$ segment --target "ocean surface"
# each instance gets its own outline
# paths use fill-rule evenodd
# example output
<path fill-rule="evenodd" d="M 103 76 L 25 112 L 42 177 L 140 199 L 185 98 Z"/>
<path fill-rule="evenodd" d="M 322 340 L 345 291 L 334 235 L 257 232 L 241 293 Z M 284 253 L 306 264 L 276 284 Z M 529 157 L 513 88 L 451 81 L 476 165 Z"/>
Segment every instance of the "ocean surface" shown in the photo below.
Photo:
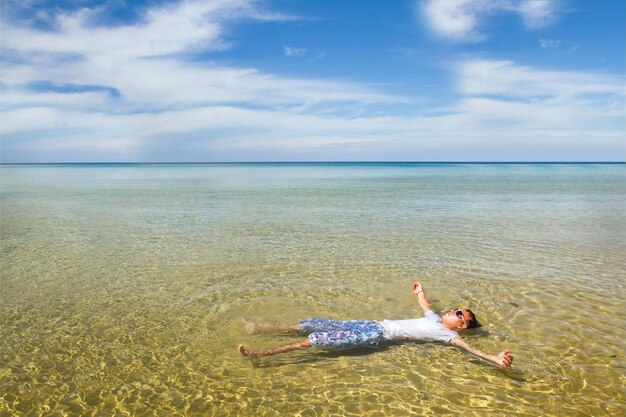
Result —
<path fill-rule="evenodd" d="M 624 164 L 484 164 L 339 163 L 333 164 L 184 164 L 0 165 L 0 416 L 406 416 L 410 415 L 499 416 L 624 416 L 626 408 L 626 277 L 626 173 Z M 251 360 L 241 357 L 234 351 L 239 342 L 255 350 L 300 340 L 300 336 L 247 334 L 240 318 L 273 323 L 292 323 L 304 317 L 383 320 L 422 316 L 411 290 L 413 280 L 421 281 L 435 310 L 442 311 L 462 306 L 471 308 L 485 326 L 462 334 L 472 345 L 493 354 L 508 348 L 515 357 L 512 369 L 503 370 L 447 345 L 407 343 L 377 349 L 337 352 L 310 350 Z"/>

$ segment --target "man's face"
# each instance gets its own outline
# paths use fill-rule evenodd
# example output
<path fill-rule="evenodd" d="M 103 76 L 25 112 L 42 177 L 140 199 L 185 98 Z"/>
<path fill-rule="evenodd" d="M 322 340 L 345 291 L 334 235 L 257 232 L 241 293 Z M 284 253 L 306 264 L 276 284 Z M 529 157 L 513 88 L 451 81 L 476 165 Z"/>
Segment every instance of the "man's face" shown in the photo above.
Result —
<path fill-rule="evenodd" d="M 454 309 L 449 311 L 442 316 L 442 321 L 446 324 L 448 324 L 455 328 L 462 329 L 468 328 L 467 324 L 471 321 L 471 317 L 466 309 Z"/>

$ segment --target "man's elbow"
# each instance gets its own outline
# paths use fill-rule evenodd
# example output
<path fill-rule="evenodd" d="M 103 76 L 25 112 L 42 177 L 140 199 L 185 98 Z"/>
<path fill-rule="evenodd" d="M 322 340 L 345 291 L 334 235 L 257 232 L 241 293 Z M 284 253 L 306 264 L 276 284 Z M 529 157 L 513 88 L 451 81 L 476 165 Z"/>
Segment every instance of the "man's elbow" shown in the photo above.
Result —
<path fill-rule="evenodd" d="M 467 345 L 461 338 L 457 337 L 452 337 L 447 343 L 454 346 L 461 348 L 467 348 Z"/>

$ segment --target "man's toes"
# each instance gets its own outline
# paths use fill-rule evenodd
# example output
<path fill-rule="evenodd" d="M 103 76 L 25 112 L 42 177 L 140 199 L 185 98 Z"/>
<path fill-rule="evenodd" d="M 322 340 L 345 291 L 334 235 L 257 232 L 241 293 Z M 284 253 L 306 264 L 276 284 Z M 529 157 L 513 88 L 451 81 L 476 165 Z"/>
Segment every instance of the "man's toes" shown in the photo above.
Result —
<path fill-rule="evenodd" d="M 237 352 L 244 356 L 247 356 L 247 352 L 243 344 L 239 344 L 237 348 Z"/>

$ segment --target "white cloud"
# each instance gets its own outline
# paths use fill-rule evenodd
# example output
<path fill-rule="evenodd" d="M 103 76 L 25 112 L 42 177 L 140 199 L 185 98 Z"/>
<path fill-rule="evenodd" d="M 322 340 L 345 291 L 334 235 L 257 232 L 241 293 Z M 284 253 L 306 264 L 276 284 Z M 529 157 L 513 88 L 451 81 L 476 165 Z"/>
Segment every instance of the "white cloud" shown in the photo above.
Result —
<path fill-rule="evenodd" d="M 489 15 L 500 13 L 514 13 L 519 15 L 527 29 L 536 29 L 544 27 L 552 23 L 555 18 L 557 2 L 553 0 L 427 0 L 419 0 L 418 7 L 427 24 L 435 34 L 457 42 L 480 42 L 486 38 L 480 27 Z"/>
<path fill-rule="evenodd" d="M 517 7 L 517 11 L 521 14 L 522 19 L 525 26 L 530 29 L 536 29 L 544 27 L 552 23 L 555 17 L 555 5 L 557 0 L 525 0 Z"/>
<path fill-rule="evenodd" d="M 2 103 L 7 107 L 20 107 L 24 106 L 33 107 L 45 106 L 59 108 L 70 108 L 86 110 L 97 108 L 101 108 L 109 104 L 110 94 L 104 91 L 92 91 L 63 93 L 55 92 L 42 92 L 36 93 L 27 90 L 11 89 L 2 94 Z"/>
<path fill-rule="evenodd" d="M 158 9 L 151 9 L 146 13 L 145 21 L 132 25 L 112 27 L 98 26 L 94 27 L 89 22 L 99 9 L 83 9 L 70 14 L 58 14 L 55 20 L 56 28 L 55 32 L 14 27 L 6 23 L 3 45 L 8 49 L 34 53 L 76 54 L 90 59 L 105 58 L 112 60 L 116 63 L 125 58 L 143 58 L 166 55 L 185 51 L 191 48 L 211 50 L 222 47 L 219 36 L 221 29 L 214 16 L 223 13 L 235 13 L 242 10 L 242 1 L 224 2 L 217 1 L 205 2 L 195 1 L 168 5 Z"/>
<path fill-rule="evenodd" d="M 458 68 L 460 90 L 463 94 L 474 95 L 494 95 L 507 96 L 511 98 L 528 98 L 542 96 L 561 98 L 583 95 L 606 94 L 624 97 L 624 79 L 617 76 L 587 72 L 561 71 L 553 71 L 538 69 L 517 65 L 510 61 L 478 60 L 469 60 L 460 64 Z"/>
<path fill-rule="evenodd" d="M 300 57 L 305 55 L 307 50 L 304 48 L 297 48 L 284 45 L 283 47 L 285 54 L 286 55 L 290 57 Z"/>
<path fill-rule="evenodd" d="M 128 160 L 154 151 L 156 144 L 169 145 L 160 160 L 167 160 L 169 154 L 183 148 L 193 158 L 208 160 L 247 149 L 270 152 L 274 155 L 345 150 L 338 158 L 364 150 L 375 158 L 391 149 L 401 149 L 408 159 L 419 159 L 419 151 L 451 149 L 478 142 L 486 147 L 520 140 L 539 147 L 547 139 L 564 140 L 572 137 L 582 147 L 597 144 L 586 140 L 604 141 L 610 149 L 623 148 L 624 78 L 605 74 L 548 70 L 519 65 L 512 61 L 468 60 L 455 67 L 459 90 L 458 102 L 439 111 L 390 116 L 360 114 L 358 109 L 370 104 L 407 103 L 408 99 L 389 94 L 373 86 L 336 80 L 286 78 L 254 69 L 220 65 L 213 61 L 190 61 L 180 57 L 198 51 L 218 51 L 229 46 L 225 25 L 234 18 L 284 20 L 290 17 L 257 9 L 256 2 L 241 1 L 189 1 L 150 10 L 139 23 L 123 26 L 93 28 L 89 23 L 94 10 L 56 16 L 56 31 L 45 31 L 3 23 L 2 48 L 14 59 L 3 66 L 2 81 L 4 85 L 0 129 L 3 142 L 3 157 L 17 151 L 37 155 L 91 155 Z M 483 15 L 506 7 L 520 9 L 521 2 L 460 0 L 441 6 L 429 3 L 449 37 L 481 39 L 480 24 Z M 46 82 L 46 91 L 35 92 L 27 84 Z M 80 93 L 67 85 L 83 85 Z"/>
<path fill-rule="evenodd" d="M 551 40 L 540 38 L 539 41 L 540 46 L 545 49 L 555 49 L 559 48 L 562 42 L 558 40 Z"/>
<path fill-rule="evenodd" d="M 139 22 L 115 27 L 95 26 L 91 23 L 99 13 L 99 9 L 85 9 L 71 13 L 61 13 L 52 18 L 55 30 L 43 30 L 3 22 L 2 48 L 6 58 L 1 80 L 4 85 L 0 130 L 5 149 L 39 151 L 63 151 L 124 152 L 149 146 L 157 136 L 203 134 L 219 130 L 275 132 L 282 136 L 288 131 L 302 133 L 301 125 L 316 128 L 310 117 L 297 114 L 315 105 L 321 108 L 339 104 L 398 103 L 407 99 L 381 92 L 367 85 L 343 81 L 287 78 L 261 72 L 253 68 L 226 67 L 215 62 L 185 60 L 184 55 L 197 52 L 218 51 L 229 46 L 224 34 L 224 25 L 235 19 L 289 20 L 293 17 L 260 10 L 256 2 L 246 0 L 195 1 L 191 0 L 149 9 Z M 45 84 L 45 91 L 35 91 L 31 83 Z M 322 124 L 337 127 L 330 116 Z M 304 49 L 292 48 L 289 53 L 304 54 Z"/>
<path fill-rule="evenodd" d="M 401 116 L 376 116 L 342 117 L 331 114 L 303 112 L 296 107 L 243 109 L 232 105 L 220 106 L 215 105 L 153 113 L 111 114 L 64 109 L 37 108 L 17 109 L 7 112 L 0 133 L 23 132 L 29 129 L 49 132 L 47 137 L 17 145 L 15 149 L 36 149 L 42 152 L 77 150 L 139 155 L 164 141 L 173 149 L 183 147 L 199 159 L 210 159 L 211 155 L 249 151 L 269 152 L 277 156 L 343 150 L 347 156 L 362 149 L 374 156 L 399 148 L 409 160 L 422 152 L 439 152 L 447 149 L 466 148 L 473 144 L 484 149 L 498 147 L 507 148 L 541 149 L 552 146 L 556 149 L 592 149 L 599 144 L 617 154 L 624 149 L 623 128 L 624 82 L 622 78 L 604 74 L 567 71 L 552 71 L 519 65 L 510 61 L 469 60 L 458 65 L 456 74 L 459 81 L 459 101 L 452 106 L 430 113 Z M 559 153 L 550 156 L 559 160 Z"/>
<path fill-rule="evenodd" d="M 111 27 L 92 27 L 89 23 L 92 15 L 98 11 L 84 9 L 76 13 L 57 15 L 57 30 L 53 32 L 13 26 L 6 22 L 1 46 L 19 59 L 5 64 L 2 81 L 6 86 L 17 88 L 29 83 L 43 81 L 56 84 L 73 84 L 102 86 L 119 92 L 125 105 L 136 108 L 161 109 L 211 103 L 250 103 L 256 105 L 286 105 L 344 101 L 371 102 L 396 102 L 403 99 L 379 92 L 367 86 L 349 82 L 285 78 L 263 73 L 253 68 L 228 67 L 207 61 L 191 62 L 180 58 L 180 54 L 221 50 L 229 45 L 223 36 L 224 19 L 247 18 L 266 19 L 290 19 L 290 17 L 258 10 L 250 0 L 231 1 L 188 1 L 149 10 L 142 21 L 131 25 Z M 303 49 L 285 47 L 287 52 L 296 55 L 304 54 Z"/>
<path fill-rule="evenodd" d="M 475 12 L 471 6 L 473 0 L 450 0 L 446 1 L 436 0 L 429 0 L 424 2 L 422 10 L 427 22 L 436 33 L 453 40 L 458 41 L 479 41 L 483 39 L 483 35 L 479 34 L 476 30 L 477 23 L 477 17 Z"/>

